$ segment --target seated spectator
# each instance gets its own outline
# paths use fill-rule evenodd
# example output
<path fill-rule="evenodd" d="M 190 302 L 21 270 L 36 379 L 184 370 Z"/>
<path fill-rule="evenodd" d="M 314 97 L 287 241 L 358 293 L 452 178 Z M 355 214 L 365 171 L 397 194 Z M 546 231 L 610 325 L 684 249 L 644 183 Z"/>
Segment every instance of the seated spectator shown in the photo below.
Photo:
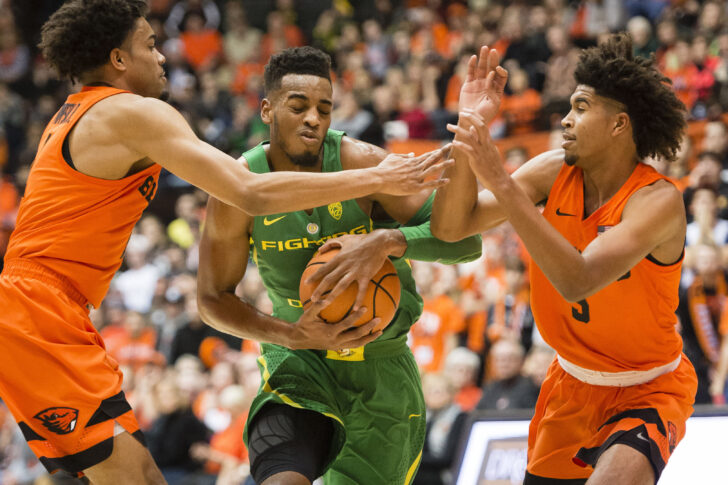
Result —
<path fill-rule="evenodd" d="M 144 314 L 150 312 L 157 282 L 160 276 L 160 270 L 149 262 L 149 244 L 145 237 L 134 233 L 129 240 L 125 251 L 124 260 L 128 269 L 117 274 L 112 283 L 112 289 L 120 292 L 124 306 L 126 309 Z"/>
<path fill-rule="evenodd" d="M 150 428 L 145 434 L 148 449 L 169 485 L 181 485 L 189 474 L 201 470 L 203 463 L 190 455 L 190 450 L 194 444 L 209 441 L 210 432 L 203 423 L 199 421 L 192 411 L 188 401 L 176 383 L 176 376 L 172 373 L 168 373 L 160 382 L 155 385 L 153 390 L 157 416 L 152 423 Z"/>
<path fill-rule="evenodd" d="M 548 370 L 557 353 L 550 347 L 544 343 L 539 343 L 531 347 L 525 358 L 522 371 L 523 375 L 531 379 L 537 389 L 540 389 L 547 375 Z"/>
<path fill-rule="evenodd" d="M 565 29 L 559 26 L 552 26 L 547 30 L 546 37 L 548 46 L 552 53 L 547 62 L 544 86 L 542 93 L 542 98 L 546 127 L 560 126 L 561 118 L 567 114 L 570 109 L 569 99 L 576 86 L 573 75 L 579 58 L 579 50 L 572 45 Z"/>
<path fill-rule="evenodd" d="M 220 405 L 230 416 L 230 422 L 228 426 L 214 434 L 210 440 L 209 445 L 199 444 L 193 452 L 195 456 L 206 460 L 205 471 L 214 475 L 220 472 L 222 465 L 229 461 L 237 465 L 248 463 L 248 451 L 242 439 L 250 405 L 254 396 L 248 396 L 244 388 L 239 385 L 229 385 L 222 390 L 219 397 Z"/>
<path fill-rule="evenodd" d="M 179 37 L 184 47 L 184 54 L 186 59 L 193 68 L 198 71 L 207 71 L 214 67 L 218 62 L 223 52 L 222 37 L 219 31 L 213 29 L 205 28 L 203 17 L 196 13 L 192 13 L 185 19 L 185 30 L 181 33 Z"/>
<path fill-rule="evenodd" d="M 444 363 L 443 374 L 449 381 L 454 390 L 454 402 L 458 404 L 463 411 L 468 412 L 474 409 L 476 405 L 482 397 L 482 389 L 477 381 L 480 374 L 482 363 L 478 355 L 465 347 L 456 347 L 448 353 Z"/>
<path fill-rule="evenodd" d="M 507 409 L 525 409 L 534 407 L 537 399 L 539 390 L 531 379 L 522 375 L 521 370 L 524 358 L 524 349 L 517 341 L 502 339 L 493 346 L 490 353 L 490 361 L 492 365 L 492 380 L 483 388 L 483 397 L 477 405 L 476 409 L 502 410 Z"/>
<path fill-rule="evenodd" d="M 728 220 L 718 218 L 719 209 L 718 204 L 718 196 L 715 190 L 709 186 L 702 186 L 693 191 L 692 198 L 690 204 L 689 211 L 693 219 L 687 226 L 686 231 L 686 244 L 690 246 L 701 243 L 704 244 L 714 244 L 718 246 L 722 246 L 728 243 Z"/>
<path fill-rule="evenodd" d="M 164 365 L 165 361 L 164 356 L 156 350 L 157 334 L 153 327 L 149 326 L 144 316 L 137 312 L 127 311 L 121 326 L 115 325 L 105 327 L 100 333 L 105 343 L 108 353 L 117 360 L 120 365 L 129 366 L 133 371 L 147 364 Z"/>
<path fill-rule="evenodd" d="M 224 341 L 231 348 L 240 349 L 241 343 L 240 339 L 221 332 L 205 324 L 200 318 L 195 295 L 190 295 L 185 298 L 185 315 L 186 323 L 181 326 L 177 331 L 171 344 L 170 357 L 170 363 L 174 364 L 181 355 L 190 354 L 194 356 L 199 356 L 201 343 L 208 337 L 218 337 Z"/>
<path fill-rule="evenodd" d="M 454 388 L 445 376 L 438 374 L 424 374 L 423 379 L 423 390 L 426 408 L 426 435 L 419 470 L 412 485 L 443 485 L 452 483 L 450 472 L 453 463 L 465 420 L 467 416 L 454 400 Z"/>
<path fill-rule="evenodd" d="M 695 368 L 698 378 L 698 388 L 696 396 L 696 403 L 710 403 L 711 399 L 709 391 L 710 377 L 719 361 L 720 351 L 721 333 L 728 330 L 720 327 L 721 317 L 726 307 L 725 302 L 728 295 L 728 285 L 726 281 L 725 269 L 721 261 L 718 248 L 711 244 L 700 243 L 690 248 L 690 255 L 694 276 L 690 285 L 681 289 L 677 314 L 679 319 L 685 352 Z"/>
<path fill-rule="evenodd" d="M 506 128 L 508 136 L 522 134 L 537 131 L 536 125 L 540 113 L 541 103 L 541 99 L 540 94 L 529 86 L 528 75 L 523 69 L 517 69 L 510 73 L 508 84 L 512 93 L 504 96 L 501 106 L 501 110 L 506 122 Z"/>

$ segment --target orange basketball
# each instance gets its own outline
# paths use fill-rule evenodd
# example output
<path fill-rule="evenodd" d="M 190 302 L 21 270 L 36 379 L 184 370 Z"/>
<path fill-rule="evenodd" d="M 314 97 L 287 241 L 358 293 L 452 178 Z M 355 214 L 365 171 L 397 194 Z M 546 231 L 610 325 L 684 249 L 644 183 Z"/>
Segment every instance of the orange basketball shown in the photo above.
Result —
<path fill-rule="evenodd" d="M 400 280 L 393 264 L 388 258 L 377 273 L 370 279 L 366 294 L 362 305 L 366 307 L 367 311 L 354 325 L 359 326 L 376 317 L 381 317 L 381 321 L 373 331 L 377 331 L 386 327 L 391 321 L 398 307 L 400 299 Z M 340 321 L 350 314 L 357 295 L 358 287 L 355 281 L 333 301 L 320 312 L 319 316 L 324 320 L 330 323 L 335 323 Z M 322 253 L 316 252 L 307 265 L 301 277 L 299 289 L 300 299 L 305 309 L 311 304 L 310 297 L 317 285 L 304 283 L 306 279 L 317 271 L 321 265 L 332 259 L 339 252 L 338 248 Z"/>

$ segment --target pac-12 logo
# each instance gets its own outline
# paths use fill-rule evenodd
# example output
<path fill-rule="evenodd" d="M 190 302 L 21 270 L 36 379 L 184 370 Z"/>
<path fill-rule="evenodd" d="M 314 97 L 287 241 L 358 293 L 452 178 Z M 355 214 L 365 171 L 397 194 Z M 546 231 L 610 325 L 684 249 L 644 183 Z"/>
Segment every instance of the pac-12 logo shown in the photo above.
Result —
<path fill-rule="evenodd" d="M 337 221 L 341 219 L 343 212 L 343 207 L 341 203 L 340 202 L 336 202 L 328 205 L 328 211 L 333 218 Z"/>
<path fill-rule="evenodd" d="M 78 410 L 73 408 L 63 407 L 52 407 L 39 412 L 33 418 L 40 420 L 45 427 L 50 431 L 62 435 L 70 433 L 75 429 L 78 417 Z"/>

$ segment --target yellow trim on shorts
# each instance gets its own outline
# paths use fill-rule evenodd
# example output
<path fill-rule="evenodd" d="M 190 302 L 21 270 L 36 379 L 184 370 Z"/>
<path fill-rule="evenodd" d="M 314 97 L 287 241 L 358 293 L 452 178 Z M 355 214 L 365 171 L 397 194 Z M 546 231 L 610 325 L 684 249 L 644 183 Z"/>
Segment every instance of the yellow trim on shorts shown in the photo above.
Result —
<path fill-rule="evenodd" d="M 406 485 L 410 484 L 413 478 L 414 478 L 414 474 L 421 459 L 422 455 L 422 449 L 408 470 L 404 483 Z"/>
<path fill-rule="evenodd" d="M 302 405 L 294 401 L 284 394 L 276 390 L 272 389 L 268 381 L 269 381 L 270 375 L 265 358 L 262 355 L 258 357 L 258 362 L 263 366 L 263 391 L 276 395 L 286 404 L 296 408 L 305 409 Z M 322 412 L 321 414 L 336 420 L 343 426 L 345 425 L 340 418 L 332 413 Z"/>

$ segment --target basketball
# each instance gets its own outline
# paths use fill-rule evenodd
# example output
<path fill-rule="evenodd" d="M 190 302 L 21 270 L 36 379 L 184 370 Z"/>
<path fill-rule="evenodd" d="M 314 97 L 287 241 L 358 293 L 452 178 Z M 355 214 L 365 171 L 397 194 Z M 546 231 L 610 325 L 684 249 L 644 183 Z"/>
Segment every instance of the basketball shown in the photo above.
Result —
<path fill-rule="evenodd" d="M 391 321 L 398 307 L 400 299 L 400 281 L 396 270 L 391 260 L 387 259 L 379 270 L 370 280 L 362 305 L 368 309 L 354 325 L 359 326 L 376 317 L 381 317 L 381 321 L 373 331 L 377 331 L 386 327 Z M 328 323 L 337 323 L 350 314 L 358 291 L 357 282 L 353 283 L 319 313 L 320 317 Z M 323 253 L 316 252 L 307 265 L 301 277 L 299 289 L 300 299 L 305 309 L 311 304 L 310 297 L 317 285 L 304 283 L 306 279 L 317 271 L 321 265 L 329 261 L 338 253 L 340 249 L 336 248 Z"/>

